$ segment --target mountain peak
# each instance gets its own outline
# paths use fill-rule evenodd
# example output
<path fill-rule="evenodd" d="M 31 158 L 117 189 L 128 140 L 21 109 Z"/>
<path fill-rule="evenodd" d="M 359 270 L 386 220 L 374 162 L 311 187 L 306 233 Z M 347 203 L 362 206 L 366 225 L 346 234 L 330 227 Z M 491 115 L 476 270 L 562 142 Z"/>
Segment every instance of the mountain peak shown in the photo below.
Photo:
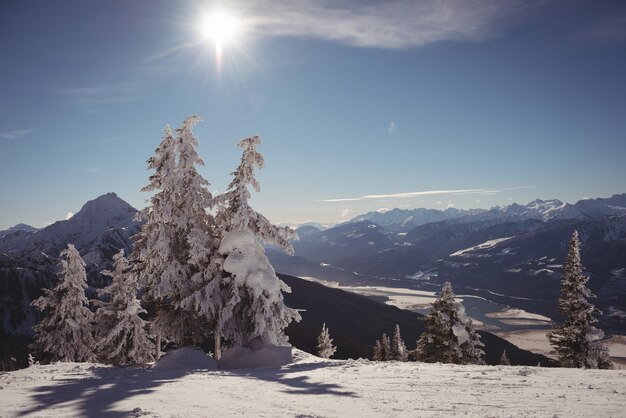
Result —
<path fill-rule="evenodd" d="M 83 217 L 93 218 L 95 216 L 99 218 L 105 217 L 109 214 L 114 215 L 118 215 L 122 213 L 133 213 L 137 210 L 120 198 L 114 192 L 109 192 L 85 203 L 79 212 L 74 215 L 70 220 L 75 219 L 80 219 Z"/>

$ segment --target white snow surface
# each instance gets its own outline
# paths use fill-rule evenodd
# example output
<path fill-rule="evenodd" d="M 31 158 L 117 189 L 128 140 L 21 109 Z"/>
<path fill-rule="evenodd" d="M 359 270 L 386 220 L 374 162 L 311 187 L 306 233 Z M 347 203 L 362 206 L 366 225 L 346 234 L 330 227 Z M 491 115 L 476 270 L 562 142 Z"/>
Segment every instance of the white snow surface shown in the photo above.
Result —
<path fill-rule="evenodd" d="M 292 350 L 292 346 L 281 346 L 263 345 L 253 350 L 246 347 L 234 347 L 224 352 L 219 362 L 219 368 L 224 369 L 238 369 L 268 367 L 278 367 L 284 365 L 289 364 L 293 361 Z"/>
<path fill-rule="evenodd" d="M 294 349 L 294 362 L 283 367 L 239 370 L 150 369 L 131 367 L 121 368 L 85 363 L 61 363 L 33 366 L 27 369 L 0 374 L 0 415 L 7 417 L 59 416 L 66 417 L 102 416 L 115 417 L 204 417 L 208 416 L 301 417 L 409 417 L 446 417 L 450 416 L 499 417 L 557 416 L 562 417 L 623 416 L 626 394 L 626 370 L 549 369 L 536 367 L 496 366 L 467 366 L 405 362 L 372 362 L 365 360 L 324 360 Z"/>
<path fill-rule="evenodd" d="M 196 370 L 211 370 L 219 368 L 216 360 L 199 350 L 187 347 L 179 348 L 168 352 L 155 363 L 151 369 L 169 370 L 173 369 Z"/>
<path fill-rule="evenodd" d="M 475 246 L 457 251 L 449 255 L 452 257 L 470 256 L 472 255 L 468 253 L 476 252 L 474 251 L 489 249 L 494 247 L 498 244 L 506 241 L 516 237 L 506 237 L 490 240 Z"/>

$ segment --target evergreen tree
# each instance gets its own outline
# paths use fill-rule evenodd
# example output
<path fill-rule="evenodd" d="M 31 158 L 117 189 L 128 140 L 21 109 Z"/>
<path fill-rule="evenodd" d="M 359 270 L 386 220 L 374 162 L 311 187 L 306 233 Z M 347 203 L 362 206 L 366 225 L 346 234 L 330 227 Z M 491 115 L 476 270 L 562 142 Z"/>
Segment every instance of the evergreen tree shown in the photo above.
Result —
<path fill-rule="evenodd" d="M 510 360 L 509 360 L 505 350 L 504 349 L 498 363 L 500 365 L 504 365 L 508 366 L 511 365 Z"/>
<path fill-rule="evenodd" d="M 596 296 L 585 286 L 589 278 L 583 274 L 583 268 L 580 255 L 580 242 L 577 231 L 574 231 L 569 243 L 569 248 L 564 267 L 564 273 L 561 283 L 561 290 L 558 308 L 560 313 L 566 318 L 562 324 L 555 325 L 548 337 L 557 354 L 561 367 L 588 368 L 594 369 L 598 368 L 605 369 L 612 368 L 607 349 L 601 340 L 604 336 L 603 332 L 592 325 L 597 322 L 595 315 L 602 313 L 587 300 Z"/>
<path fill-rule="evenodd" d="M 32 302 L 33 306 L 45 312 L 45 316 L 39 324 L 35 325 L 33 329 L 35 334 L 34 341 L 31 347 L 38 353 L 44 353 L 49 355 L 51 361 L 82 362 L 93 360 L 94 341 L 92 337 L 92 330 L 91 323 L 93 315 L 88 306 L 88 300 L 85 294 L 85 290 L 88 286 L 86 280 L 85 264 L 79 253 L 71 243 L 61 254 L 60 282 L 52 289 L 44 289 L 44 295 Z"/>
<path fill-rule="evenodd" d="M 329 330 L 326 327 L 324 322 L 320 335 L 319 334 L 317 341 L 317 356 L 328 359 L 335 353 L 336 347 L 332 345 L 333 339 L 330 338 Z"/>
<path fill-rule="evenodd" d="M 389 337 L 384 333 L 382 334 L 381 343 L 381 360 L 384 361 L 388 361 L 392 359 L 391 356 L 391 343 Z"/>
<path fill-rule="evenodd" d="M 101 273 L 112 278 L 112 282 L 108 287 L 98 290 L 99 295 L 110 295 L 110 302 L 97 302 L 100 306 L 97 310 L 95 316 L 96 352 L 105 363 L 120 364 L 127 364 L 131 363 L 138 364 L 150 362 L 153 358 L 154 345 L 148 338 L 145 328 L 147 323 L 138 316 L 145 312 L 136 296 L 137 292 L 137 284 L 134 276 L 129 274 L 129 265 L 122 250 L 113 257 L 114 263 L 114 270 Z"/>
<path fill-rule="evenodd" d="M 481 349 L 485 346 L 481 341 L 480 335 L 476 332 L 474 324 L 470 317 L 466 317 L 465 326 L 465 330 L 467 333 L 467 341 L 466 341 L 460 345 L 461 353 L 461 364 L 485 364 L 484 360 L 481 359 L 485 352 Z"/>
<path fill-rule="evenodd" d="M 391 342 L 390 353 L 390 360 L 403 361 L 407 361 L 408 355 L 407 349 L 405 344 L 401 337 L 399 325 L 396 324 L 393 337 Z"/>
<path fill-rule="evenodd" d="M 295 233 L 289 228 L 280 228 L 271 224 L 267 218 L 253 210 L 249 205 L 250 192 L 248 185 L 259 191 L 259 184 L 254 176 L 254 169 L 264 167 L 263 156 L 255 150 L 261 141 L 257 135 L 243 140 L 238 144 L 243 150 L 241 161 L 236 171 L 232 173 L 234 177 L 225 193 L 215 198 L 218 208 L 217 220 L 220 229 L 226 233 L 219 248 L 219 252 L 224 258 L 223 269 L 226 276 L 221 279 L 222 305 L 217 324 L 217 332 L 237 345 L 249 345 L 254 339 L 273 345 L 285 345 L 288 340 L 283 331 L 292 320 L 300 321 L 300 316 L 296 310 L 289 308 L 284 304 L 282 292 L 289 292 L 290 288 L 279 279 L 264 253 L 262 242 L 276 245 L 292 255 L 293 250 L 287 238 L 295 237 Z"/>
<path fill-rule="evenodd" d="M 455 302 L 451 282 L 445 282 L 440 295 L 433 303 L 430 312 L 424 319 L 426 330 L 419 338 L 417 344 L 417 357 L 420 361 L 465 364 L 473 364 L 483 362 L 479 359 L 483 352 L 479 334 L 475 332 L 472 320 L 465 315 L 465 310 L 462 304 Z"/>
<path fill-rule="evenodd" d="M 375 361 L 383 361 L 384 357 L 382 351 L 382 347 L 381 342 L 380 340 L 376 340 L 373 350 L 372 360 Z"/>
<path fill-rule="evenodd" d="M 143 213 L 146 222 L 135 240 L 135 249 L 131 257 L 132 271 L 140 277 L 140 283 L 144 289 L 143 298 L 147 306 L 153 307 L 154 313 L 151 328 L 158 342 L 161 337 L 180 345 L 198 343 L 209 333 L 210 327 L 205 317 L 198 314 L 196 307 L 200 300 L 199 292 L 214 275 L 206 273 L 212 266 L 211 256 L 217 246 L 213 232 L 214 220 L 206 211 L 212 204 L 212 196 L 208 190 L 208 182 L 196 171 L 196 165 L 204 164 L 195 151 L 198 143 L 191 130 L 200 117 L 192 116 L 185 119 L 174 137 L 170 127 L 166 127 L 163 139 L 147 166 L 155 171 L 143 191 L 157 191 L 150 199 L 150 208 Z M 215 299 L 214 295 L 204 293 L 204 299 Z"/>

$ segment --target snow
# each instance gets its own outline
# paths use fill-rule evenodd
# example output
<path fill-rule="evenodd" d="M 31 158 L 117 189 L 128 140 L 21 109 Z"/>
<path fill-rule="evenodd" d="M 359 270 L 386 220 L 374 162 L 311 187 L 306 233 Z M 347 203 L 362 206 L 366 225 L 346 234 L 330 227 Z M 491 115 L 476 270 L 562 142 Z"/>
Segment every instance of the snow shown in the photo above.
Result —
<path fill-rule="evenodd" d="M 115 417 L 148 416 L 152 417 L 257 416 L 271 417 L 318 416 L 402 417 L 467 416 L 479 417 L 540 416 L 580 417 L 589 416 L 623 416 L 624 400 L 626 393 L 626 371 L 610 370 L 551 369 L 534 367 L 486 366 L 467 366 L 405 362 L 371 362 L 363 360 L 324 360 L 296 350 L 293 363 L 279 368 L 236 370 L 148 369 L 133 367 L 117 368 L 87 363 L 60 363 L 44 366 L 36 365 L 29 368 L 0 375 L 0 391 L 1 415 L 7 417 L 28 416 L 110 416 Z"/>
<path fill-rule="evenodd" d="M 189 347 L 185 347 L 168 352 L 152 366 L 152 369 L 163 370 L 181 369 L 188 370 L 212 370 L 217 369 L 218 362 L 203 352 Z"/>
<path fill-rule="evenodd" d="M 467 257 L 472 255 L 466 253 L 475 252 L 473 251 L 482 250 L 489 249 L 495 247 L 499 243 L 509 240 L 516 237 L 505 237 L 503 238 L 493 239 L 472 247 L 460 250 L 449 255 L 452 257 L 460 257 L 462 256 Z"/>
<path fill-rule="evenodd" d="M 495 247 L 498 243 L 506 241 L 511 239 L 515 237 L 505 237 L 487 241 L 478 245 L 458 251 L 450 255 L 453 257 L 458 256 L 462 256 L 467 253 L 473 251 L 487 249 Z"/>
<path fill-rule="evenodd" d="M 253 350 L 246 347 L 237 346 L 222 353 L 222 357 L 219 362 L 220 369 L 245 369 L 267 367 L 275 367 L 290 364 L 293 360 L 292 351 L 292 347 L 288 346 L 277 346 L 265 345 Z"/>

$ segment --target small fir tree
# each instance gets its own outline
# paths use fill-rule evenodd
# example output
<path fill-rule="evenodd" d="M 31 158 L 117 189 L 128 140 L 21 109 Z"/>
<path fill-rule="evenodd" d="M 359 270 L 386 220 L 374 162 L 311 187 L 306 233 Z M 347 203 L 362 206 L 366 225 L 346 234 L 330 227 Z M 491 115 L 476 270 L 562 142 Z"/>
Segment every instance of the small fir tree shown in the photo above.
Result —
<path fill-rule="evenodd" d="M 139 364 L 153 361 L 154 344 L 148 339 L 146 331 L 146 322 L 138 316 L 145 312 L 136 296 L 137 292 L 137 284 L 134 276 L 129 274 L 129 265 L 121 249 L 120 252 L 113 257 L 114 267 L 113 271 L 105 271 L 101 273 L 112 278 L 112 283 L 108 287 L 98 290 L 99 295 L 110 295 L 110 302 L 97 302 L 100 306 L 97 310 L 95 315 L 96 351 L 100 359 L 105 363 L 120 364 Z"/>
<path fill-rule="evenodd" d="M 569 248 L 564 267 L 564 273 L 561 283 L 561 295 L 559 301 L 558 310 L 565 318 L 564 323 L 555 325 L 548 337 L 557 354 L 561 367 L 600 369 L 607 369 L 612 368 L 606 345 L 600 340 L 605 336 L 603 332 L 592 325 L 597 322 L 595 315 L 602 313 L 588 301 L 596 296 L 585 286 L 589 278 L 583 274 L 583 268 L 580 255 L 580 243 L 578 232 L 574 231 L 569 243 Z"/>
<path fill-rule="evenodd" d="M 467 333 L 467 341 L 466 341 L 460 345 L 461 353 L 461 364 L 485 364 L 484 360 L 482 360 L 482 356 L 485 354 L 483 350 L 484 345 L 481 341 L 480 333 L 476 332 L 474 324 L 471 318 L 466 317 L 465 330 Z"/>
<path fill-rule="evenodd" d="M 417 344 L 417 357 L 420 361 L 465 364 L 473 364 L 483 362 L 479 359 L 483 352 L 479 334 L 475 332 L 473 324 L 470 318 L 466 316 L 463 305 L 454 300 L 455 296 L 450 282 L 445 282 L 440 295 L 433 303 L 430 312 L 424 319 L 426 330 L 419 338 Z"/>
<path fill-rule="evenodd" d="M 317 356 L 328 359 L 335 353 L 336 347 L 332 345 L 333 340 L 330 336 L 329 331 L 326 327 L 325 323 L 324 323 L 320 334 L 317 340 Z"/>
<path fill-rule="evenodd" d="M 391 343 L 389 338 L 385 333 L 382 334 L 381 343 L 381 357 L 382 361 L 387 361 L 391 360 Z"/>
<path fill-rule="evenodd" d="M 94 341 L 92 337 L 92 328 L 91 323 L 93 315 L 88 306 L 88 300 L 85 294 L 85 290 L 88 286 L 86 280 L 85 264 L 75 246 L 70 244 L 61 254 L 60 282 L 52 289 L 44 289 L 44 295 L 32 302 L 33 307 L 46 312 L 41 322 L 33 327 L 35 335 L 34 341 L 31 347 L 35 352 L 47 354 L 51 361 L 78 362 L 84 362 L 93 360 Z"/>
<path fill-rule="evenodd" d="M 282 292 L 289 292 L 290 288 L 277 277 L 273 268 L 266 257 L 262 243 L 273 244 L 292 255 L 293 249 L 287 238 L 295 238 L 295 233 L 289 228 L 280 228 L 271 224 L 268 219 L 251 208 L 248 201 L 251 196 L 247 186 L 251 185 L 256 191 L 260 190 L 259 184 L 254 175 L 255 168 L 262 168 L 264 164 L 263 156 L 255 149 L 262 142 L 257 135 L 243 140 L 238 144 L 243 150 L 240 164 L 233 174 L 233 179 L 225 193 L 215 198 L 218 208 L 217 219 L 219 228 L 225 233 L 218 251 L 224 257 L 223 268 L 225 275 L 221 283 L 221 309 L 217 324 L 217 332 L 237 345 L 249 345 L 255 340 L 272 345 L 286 345 L 288 340 L 283 331 L 292 320 L 300 321 L 299 312 L 284 305 Z"/>
<path fill-rule="evenodd" d="M 506 350 L 503 350 L 502 355 L 500 356 L 498 364 L 501 365 L 510 366 L 511 364 L 506 353 Z"/>
<path fill-rule="evenodd" d="M 382 351 L 382 346 L 380 340 L 376 340 L 373 349 L 372 360 L 375 361 L 383 361 L 384 357 Z"/>
<path fill-rule="evenodd" d="M 396 324 L 393 337 L 391 342 L 390 353 L 390 360 L 403 361 L 407 361 L 408 357 L 407 349 L 405 344 L 401 337 L 400 329 L 399 325 Z"/>

